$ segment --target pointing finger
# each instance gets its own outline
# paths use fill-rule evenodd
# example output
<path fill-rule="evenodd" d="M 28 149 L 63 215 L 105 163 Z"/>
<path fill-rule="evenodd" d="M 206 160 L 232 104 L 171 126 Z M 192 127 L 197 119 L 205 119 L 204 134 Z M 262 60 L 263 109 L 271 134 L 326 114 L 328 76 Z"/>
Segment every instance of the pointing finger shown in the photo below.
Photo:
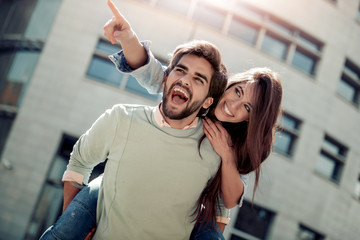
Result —
<path fill-rule="evenodd" d="M 108 0 L 107 3 L 114 16 L 116 19 L 117 20 L 123 20 L 124 18 L 121 14 L 117 7 L 115 5 L 112 1 L 113 0 Z"/>

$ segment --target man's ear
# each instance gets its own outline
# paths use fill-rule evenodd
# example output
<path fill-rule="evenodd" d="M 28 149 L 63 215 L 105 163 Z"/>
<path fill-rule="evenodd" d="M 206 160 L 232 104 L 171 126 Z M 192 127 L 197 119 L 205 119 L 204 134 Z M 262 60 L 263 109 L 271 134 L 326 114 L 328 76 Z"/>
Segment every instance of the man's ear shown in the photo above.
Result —
<path fill-rule="evenodd" d="M 208 109 L 212 104 L 214 99 L 211 97 L 207 97 L 202 106 L 204 109 Z"/>
<path fill-rule="evenodd" d="M 166 74 L 165 73 L 162 81 L 162 85 L 164 88 L 165 85 L 166 79 L 167 81 L 168 75 Z"/>

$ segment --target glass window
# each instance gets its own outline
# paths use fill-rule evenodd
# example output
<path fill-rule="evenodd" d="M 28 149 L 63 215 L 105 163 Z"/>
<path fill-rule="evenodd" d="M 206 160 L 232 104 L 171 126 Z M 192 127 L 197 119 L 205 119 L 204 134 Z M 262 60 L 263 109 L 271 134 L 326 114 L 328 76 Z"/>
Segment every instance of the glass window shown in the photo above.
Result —
<path fill-rule="evenodd" d="M 0 157 L 1 155 L 6 142 L 8 135 L 9 134 L 14 121 L 16 116 L 16 113 L 11 113 L 6 111 L 0 110 L 0 151 Z M 0 162 L 3 161 L 5 160 L 0 160 Z"/>
<path fill-rule="evenodd" d="M 95 52 L 88 68 L 87 75 L 95 80 L 105 83 L 114 87 L 120 88 L 124 88 L 129 91 L 150 99 L 155 100 L 159 98 L 159 94 L 153 95 L 148 93 L 134 78 L 129 75 L 120 73 L 116 68 L 113 63 L 109 60 L 107 56 L 114 53 L 118 52 L 122 49 L 117 45 L 112 45 L 111 43 L 104 40 L 99 40 Z"/>
<path fill-rule="evenodd" d="M 122 48 L 118 45 L 114 45 L 109 43 L 109 42 L 102 40 L 100 40 L 97 45 L 96 47 L 96 51 L 107 56 L 111 54 L 113 54 L 120 51 L 121 49 Z"/>
<path fill-rule="evenodd" d="M 35 38 L 45 40 L 47 36 L 51 29 L 51 27 L 55 19 L 58 10 L 62 1 L 63 0 L 38 0 L 38 1 L 35 8 L 27 28 L 25 34 L 26 37 Z"/>
<path fill-rule="evenodd" d="M 297 34 L 296 37 L 297 42 L 313 51 L 320 51 L 321 49 L 321 44 L 316 42 L 317 41 L 310 40 L 310 38 L 305 36 L 304 34 Z"/>
<path fill-rule="evenodd" d="M 335 183 L 339 183 L 341 176 L 347 152 L 347 148 L 333 139 L 328 136 L 325 136 L 320 153 L 319 157 L 316 163 L 315 171 L 319 174 L 335 182 Z"/>
<path fill-rule="evenodd" d="M 294 54 L 294 56 L 292 60 L 292 65 L 298 69 L 308 74 L 313 75 L 315 70 L 316 62 L 317 62 L 316 59 L 308 54 L 304 53 L 304 52 L 297 48 Z"/>
<path fill-rule="evenodd" d="M 40 54 L 41 53 L 37 51 L 33 52 L 23 51 L 17 51 L 14 58 L 13 62 L 10 68 L 3 88 L 0 92 L 0 104 L 3 104 L 7 105 L 21 107 L 22 99 L 26 91 L 28 84 L 30 81 L 37 64 Z"/>
<path fill-rule="evenodd" d="M 246 22 L 239 19 L 234 18 L 231 22 L 229 29 L 229 34 L 234 35 L 234 36 L 239 38 L 252 45 L 254 45 L 256 44 L 256 40 L 260 29 L 247 23 Z"/>
<path fill-rule="evenodd" d="M 286 132 L 277 132 L 275 136 L 275 141 L 274 146 L 273 146 L 275 151 L 284 155 L 286 155 L 291 156 L 293 153 L 294 140 L 295 140 L 292 135 Z"/>
<path fill-rule="evenodd" d="M 267 22 L 268 26 L 269 26 L 275 30 L 280 32 L 285 35 L 290 36 L 293 34 L 293 30 L 281 23 L 277 20 L 271 17 L 270 17 Z"/>
<path fill-rule="evenodd" d="M 111 85 L 115 87 L 120 87 L 120 85 L 124 77 L 125 76 L 120 73 L 119 73 L 113 63 L 109 60 L 94 56 L 91 61 L 90 65 L 88 69 L 87 75 L 100 81 L 107 84 Z"/>
<path fill-rule="evenodd" d="M 190 6 L 191 0 L 184 0 L 180 1 L 176 0 L 158 0 L 156 4 L 158 6 L 166 9 L 177 13 L 186 16 L 188 12 Z"/>
<path fill-rule="evenodd" d="M 323 140 L 322 149 L 329 153 L 337 156 L 346 157 L 347 150 L 344 146 L 327 136 L 326 135 L 324 142 Z"/>
<path fill-rule="evenodd" d="M 266 33 L 262 45 L 261 50 L 270 55 L 279 59 L 284 60 L 286 57 L 287 52 L 288 48 L 288 43 L 285 42 L 276 37 Z"/>
<path fill-rule="evenodd" d="M 346 60 L 346 61 L 341 78 L 338 85 L 337 91 L 340 95 L 353 104 L 358 107 L 360 104 L 360 69 L 356 65 L 352 63 L 348 60 Z"/>
<path fill-rule="evenodd" d="M 360 81 L 360 71 L 359 67 L 354 64 L 348 60 L 346 60 L 343 71 L 346 75 L 355 80 Z"/>
<path fill-rule="evenodd" d="M 206 4 L 202 3 L 198 3 L 195 9 L 193 19 L 194 19 L 205 24 L 210 26 L 218 30 L 221 30 L 225 20 L 225 13 Z"/>
<path fill-rule="evenodd" d="M 346 80 L 346 77 L 343 76 L 340 80 L 338 86 L 337 92 L 343 97 L 350 102 L 356 103 L 355 104 L 355 105 L 359 106 L 359 89 L 355 86 Z"/>
<path fill-rule="evenodd" d="M 265 14 L 260 13 L 260 12 L 243 5 L 244 4 L 239 3 L 236 7 L 236 13 L 240 16 L 245 17 L 259 21 L 263 21 L 264 15 Z"/>
<path fill-rule="evenodd" d="M 267 239 L 270 228 L 272 223 L 275 216 L 275 213 L 271 211 L 256 205 L 246 201 L 245 200 L 238 213 L 234 227 L 242 232 L 243 232 L 259 239 Z M 238 234 L 231 239 L 241 239 L 242 236 Z"/>
<path fill-rule="evenodd" d="M 296 237 L 296 240 L 323 240 L 325 238 L 324 235 L 321 234 L 309 228 L 304 226 L 305 225 L 300 224 L 299 227 Z"/>
<path fill-rule="evenodd" d="M 62 177 L 67 165 L 74 145 L 78 138 L 65 134 L 64 133 L 56 155 L 51 165 L 41 193 L 31 220 L 29 222 L 25 239 L 39 239 L 43 232 L 54 223 L 57 218 L 61 215 L 62 211 L 63 187 Z M 90 181 L 100 175 L 104 171 L 105 163 L 101 163 L 95 167 L 91 175 Z"/>
<path fill-rule="evenodd" d="M 287 114 L 284 114 L 280 120 L 281 128 L 281 130 L 276 133 L 275 138 L 275 142 L 273 147 L 275 151 L 286 156 L 292 156 L 294 152 L 295 145 L 298 138 L 301 121 Z"/>

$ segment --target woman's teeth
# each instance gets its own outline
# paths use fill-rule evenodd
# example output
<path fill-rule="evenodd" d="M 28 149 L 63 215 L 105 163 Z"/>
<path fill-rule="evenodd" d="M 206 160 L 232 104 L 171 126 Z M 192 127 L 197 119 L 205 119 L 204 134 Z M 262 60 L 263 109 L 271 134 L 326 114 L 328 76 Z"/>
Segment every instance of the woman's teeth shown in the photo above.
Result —
<path fill-rule="evenodd" d="M 231 116 L 234 116 L 232 114 L 227 107 L 226 103 L 225 105 L 224 103 L 224 109 L 225 113 Z"/>

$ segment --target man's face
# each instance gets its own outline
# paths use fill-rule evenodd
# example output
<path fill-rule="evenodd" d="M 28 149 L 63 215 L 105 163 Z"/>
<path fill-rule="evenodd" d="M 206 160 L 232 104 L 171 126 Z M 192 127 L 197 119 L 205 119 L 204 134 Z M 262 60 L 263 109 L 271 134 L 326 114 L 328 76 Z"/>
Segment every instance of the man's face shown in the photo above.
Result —
<path fill-rule="evenodd" d="M 184 55 L 180 60 L 175 67 L 169 74 L 165 80 L 162 109 L 164 115 L 170 119 L 178 120 L 183 119 L 192 115 L 195 117 L 201 108 L 207 108 L 213 103 L 213 98 L 206 96 L 208 95 L 211 78 L 214 72 L 210 64 L 206 59 L 193 55 Z"/>

